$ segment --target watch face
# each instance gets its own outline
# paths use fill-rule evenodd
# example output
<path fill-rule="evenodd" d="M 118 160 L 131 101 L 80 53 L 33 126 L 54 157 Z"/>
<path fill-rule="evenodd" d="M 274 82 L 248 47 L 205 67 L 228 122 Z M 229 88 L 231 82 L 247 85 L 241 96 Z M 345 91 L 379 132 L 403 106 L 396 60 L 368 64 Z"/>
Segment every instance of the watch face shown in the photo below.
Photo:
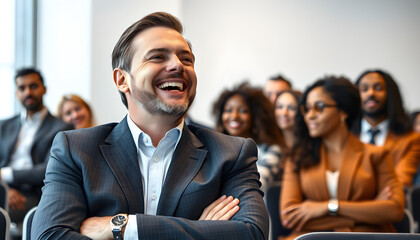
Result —
<path fill-rule="evenodd" d="M 128 218 L 124 215 L 118 215 L 114 217 L 111 220 L 112 224 L 116 225 L 117 226 L 123 225 L 127 219 Z"/>

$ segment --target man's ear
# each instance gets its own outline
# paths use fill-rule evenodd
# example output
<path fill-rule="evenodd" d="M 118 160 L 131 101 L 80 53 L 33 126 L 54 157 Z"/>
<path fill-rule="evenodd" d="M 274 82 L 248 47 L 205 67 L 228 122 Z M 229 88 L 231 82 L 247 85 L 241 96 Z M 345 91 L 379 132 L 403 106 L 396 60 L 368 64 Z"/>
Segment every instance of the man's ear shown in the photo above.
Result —
<path fill-rule="evenodd" d="M 119 91 L 124 93 L 129 92 L 129 86 L 128 82 L 129 78 L 129 74 L 124 70 L 120 68 L 115 68 L 113 72 L 113 76 L 114 82 Z"/>

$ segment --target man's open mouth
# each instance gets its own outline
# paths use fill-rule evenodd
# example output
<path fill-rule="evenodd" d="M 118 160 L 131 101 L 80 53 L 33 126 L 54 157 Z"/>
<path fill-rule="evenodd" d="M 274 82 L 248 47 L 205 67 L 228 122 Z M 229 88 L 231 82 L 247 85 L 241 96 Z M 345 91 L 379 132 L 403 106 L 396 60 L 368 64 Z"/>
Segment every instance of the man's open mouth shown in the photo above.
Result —
<path fill-rule="evenodd" d="M 184 86 L 182 82 L 165 82 L 157 86 L 159 88 L 166 91 L 181 91 L 181 93 L 184 89 Z"/>

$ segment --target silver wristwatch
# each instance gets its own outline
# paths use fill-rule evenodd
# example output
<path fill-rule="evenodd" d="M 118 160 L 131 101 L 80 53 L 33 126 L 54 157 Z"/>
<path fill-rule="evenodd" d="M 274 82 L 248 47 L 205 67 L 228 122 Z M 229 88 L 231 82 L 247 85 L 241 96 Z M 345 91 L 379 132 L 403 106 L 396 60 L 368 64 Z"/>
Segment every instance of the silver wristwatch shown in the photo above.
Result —
<path fill-rule="evenodd" d="M 112 231 L 114 238 L 114 240 L 121 240 L 123 239 L 122 235 L 122 231 L 125 227 L 128 221 L 128 215 L 126 214 L 118 214 L 111 218 L 110 223 Z"/>

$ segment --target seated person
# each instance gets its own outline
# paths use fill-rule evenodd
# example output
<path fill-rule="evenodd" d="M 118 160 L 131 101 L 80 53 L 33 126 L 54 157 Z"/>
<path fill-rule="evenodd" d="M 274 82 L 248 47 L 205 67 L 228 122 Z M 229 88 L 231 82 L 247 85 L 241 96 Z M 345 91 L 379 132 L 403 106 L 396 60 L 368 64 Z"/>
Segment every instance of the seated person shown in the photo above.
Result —
<path fill-rule="evenodd" d="M 57 135 L 52 146 L 41 199 L 33 219 L 32 239 L 213 239 L 266 239 L 268 234 L 268 215 L 263 199 L 256 165 L 258 149 L 252 140 L 229 136 L 194 125 L 186 126 L 184 118 L 196 94 L 197 79 L 194 68 L 195 58 L 190 45 L 182 35 L 182 25 L 177 18 L 165 12 L 157 12 L 146 16 L 127 28 L 116 44 L 112 54 L 113 80 L 129 113 L 121 122 L 64 132 Z"/>
<path fill-rule="evenodd" d="M 403 105 L 403 101 L 397 83 L 390 74 L 382 70 L 377 69 L 375 70 L 368 70 L 361 74 L 356 82 L 359 90 L 362 105 L 361 106 L 363 115 L 354 125 L 352 130 L 355 135 L 359 137 L 362 142 L 381 146 L 388 151 L 394 163 L 397 177 L 404 187 L 411 187 L 414 175 L 417 173 L 420 161 L 420 135 L 412 130 L 409 116 L 407 115 Z"/>
<path fill-rule="evenodd" d="M 282 133 L 286 147 L 288 151 L 292 149 L 295 137 L 294 131 L 295 129 L 295 120 L 298 110 L 298 106 L 300 98 L 302 94 L 299 92 L 291 90 L 287 90 L 280 93 L 277 97 L 275 101 L 275 113 L 276 121 Z"/>
<path fill-rule="evenodd" d="M 9 213 L 12 222 L 21 223 L 27 211 L 38 204 L 41 195 L 41 191 L 50 149 L 54 136 L 60 131 L 72 129 L 71 125 L 67 124 L 51 115 L 47 108 L 43 105 L 43 97 L 46 93 L 46 89 L 42 75 L 38 70 L 31 68 L 25 68 L 17 71 L 15 78 L 16 90 L 16 96 L 24 108 L 21 113 L 11 118 L 0 121 L 0 179 L 9 185 L 8 201 L 10 206 Z"/>
<path fill-rule="evenodd" d="M 57 117 L 66 122 L 74 125 L 76 129 L 94 127 L 94 119 L 92 111 L 90 107 L 82 98 L 78 96 L 73 94 L 64 95 L 59 102 L 57 109 Z"/>
<path fill-rule="evenodd" d="M 388 154 L 379 147 L 363 143 L 354 136 L 349 130 L 360 113 L 360 100 L 358 89 L 348 80 L 344 78 L 327 77 L 316 82 L 305 91 L 302 97 L 296 124 L 297 130 L 297 139 L 291 157 L 286 162 L 281 195 L 281 218 L 285 227 L 294 230 L 288 239 L 292 239 L 306 232 L 317 231 L 388 232 L 395 232 L 392 222 L 400 221 L 404 215 L 404 195 L 402 185 L 396 177 L 392 161 Z"/>
<path fill-rule="evenodd" d="M 272 182 L 281 180 L 281 146 L 283 146 L 283 139 L 280 130 L 276 124 L 274 114 L 274 110 L 273 106 L 265 96 L 261 90 L 251 88 L 245 83 L 240 86 L 232 90 L 225 90 L 214 104 L 213 109 L 213 116 L 217 119 L 216 126 L 216 130 L 229 135 L 247 138 L 251 138 L 257 143 L 258 149 L 258 159 L 257 164 L 258 170 L 261 176 L 262 190 L 266 191 Z"/>

